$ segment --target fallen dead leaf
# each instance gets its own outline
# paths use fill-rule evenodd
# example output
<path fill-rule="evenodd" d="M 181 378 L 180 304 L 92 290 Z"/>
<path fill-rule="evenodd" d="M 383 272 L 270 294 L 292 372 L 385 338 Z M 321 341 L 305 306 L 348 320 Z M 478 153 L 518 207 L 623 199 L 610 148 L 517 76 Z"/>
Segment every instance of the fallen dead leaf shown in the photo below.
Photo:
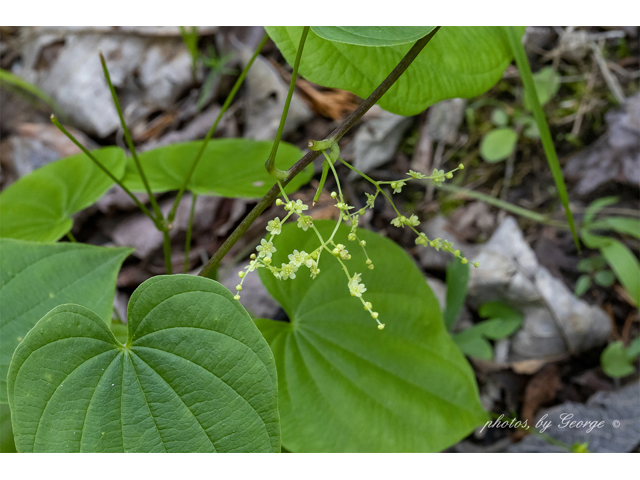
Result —
<path fill-rule="evenodd" d="M 561 381 L 558 366 L 555 364 L 548 364 L 532 377 L 525 390 L 524 399 L 521 414 L 521 420 L 526 420 L 528 425 L 535 425 L 535 416 L 539 409 L 548 404 L 555 399 L 557 393 L 561 386 Z M 529 433 L 525 430 L 516 430 L 512 438 L 517 441 L 522 439 Z"/>

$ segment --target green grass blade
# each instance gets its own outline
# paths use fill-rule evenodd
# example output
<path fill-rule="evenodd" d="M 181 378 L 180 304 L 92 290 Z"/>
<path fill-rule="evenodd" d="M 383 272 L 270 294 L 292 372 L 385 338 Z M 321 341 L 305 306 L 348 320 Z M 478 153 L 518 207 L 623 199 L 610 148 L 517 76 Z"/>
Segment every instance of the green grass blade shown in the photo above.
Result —
<path fill-rule="evenodd" d="M 567 217 L 574 241 L 580 252 L 580 245 L 572 213 L 569 206 L 569 201 L 566 187 L 549 128 L 535 89 L 534 83 L 530 66 L 517 27 L 505 27 L 506 33 L 511 45 L 518 69 L 519 69 L 528 103 L 532 108 L 532 112 L 536 121 L 547 160 L 550 168 L 562 203 Z"/>
<path fill-rule="evenodd" d="M 48 95 L 38 87 L 18 76 L 6 70 L 0 68 L 0 86 L 6 83 L 12 86 L 17 87 L 33 95 L 55 110 L 59 109 L 54 99 Z"/>

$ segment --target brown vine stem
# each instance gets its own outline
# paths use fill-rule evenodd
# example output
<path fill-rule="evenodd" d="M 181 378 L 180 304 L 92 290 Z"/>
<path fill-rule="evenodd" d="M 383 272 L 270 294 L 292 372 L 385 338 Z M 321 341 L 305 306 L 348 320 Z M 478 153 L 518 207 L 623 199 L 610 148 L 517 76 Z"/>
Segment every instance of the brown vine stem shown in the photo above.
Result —
<path fill-rule="evenodd" d="M 429 34 L 417 41 L 393 70 L 373 92 L 370 96 L 361 103 L 356 110 L 349 115 L 330 135 L 327 139 L 334 143 L 338 142 L 389 89 L 407 69 L 441 27 L 435 27 Z M 269 191 L 247 215 L 220 247 L 198 274 L 210 278 L 215 277 L 219 265 L 222 259 L 253 223 L 278 196 L 281 192 L 277 183 Z M 283 186 L 288 183 L 322 153 L 319 151 L 309 151 L 292 167 L 287 172 L 287 178 L 282 182 Z"/>

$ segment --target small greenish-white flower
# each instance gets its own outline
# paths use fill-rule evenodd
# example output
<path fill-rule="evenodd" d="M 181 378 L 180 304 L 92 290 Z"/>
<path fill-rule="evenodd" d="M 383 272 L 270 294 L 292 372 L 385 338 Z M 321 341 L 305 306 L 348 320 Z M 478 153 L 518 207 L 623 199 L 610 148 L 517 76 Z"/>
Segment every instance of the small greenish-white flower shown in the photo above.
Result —
<path fill-rule="evenodd" d="M 351 296 L 361 297 L 363 293 L 367 290 L 364 284 L 360 283 L 361 278 L 361 274 L 355 272 L 348 284 L 349 289 Z"/>
<path fill-rule="evenodd" d="M 354 209 L 355 207 L 349 205 L 343 202 L 338 202 L 335 206 L 340 210 L 343 212 L 348 212 L 349 209 Z"/>
<path fill-rule="evenodd" d="M 268 224 L 266 228 L 267 231 L 273 235 L 278 235 L 281 233 L 282 225 L 281 220 L 277 216 L 276 218 L 268 222 Z"/>
<path fill-rule="evenodd" d="M 374 204 L 377 194 L 376 195 L 372 195 L 368 193 L 365 192 L 366 198 L 367 196 L 366 207 L 373 209 L 374 208 Z"/>
<path fill-rule="evenodd" d="M 431 180 L 434 185 L 439 186 L 445 181 L 445 174 L 444 170 L 442 170 L 434 169 L 431 178 Z"/>
<path fill-rule="evenodd" d="M 313 224 L 312 217 L 307 215 L 301 215 L 298 219 L 297 227 L 302 229 L 306 232 L 309 228 L 313 226 Z"/>
<path fill-rule="evenodd" d="M 357 240 L 356 239 L 356 234 L 354 233 L 349 233 L 348 236 L 348 240 L 353 241 Z"/>
<path fill-rule="evenodd" d="M 315 266 L 317 266 L 317 262 L 313 259 L 311 255 L 306 255 L 304 262 L 304 264 L 307 268 L 311 269 Z"/>
<path fill-rule="evenodd" d="M 404 222 L 406 219 L 407 218 L 402 215 L 400 215 L 392 220 L 391 223 L 393 226 L 400 227 L 404 228 Z"/>
<path fill-rule="evenodd" d="M 320 269 L 318 268 L 317 264 L 314 264 L 310 269 L 311 276 L 314 280 L 319 273 L 320 273 Z"/>
<path fill-rule="evenodd" d="M 401 193 L 402 189 L 406 184 L 404 181 L 394 181 L 396 182 L 391 182 L 391 184 L 390 185 L 393 190 L 393 193 Z"/>
<path fill-rule="evenodd" d="M 435 238 L 434 240 L 430 241 L 430 246 L 434 248 L 438 251 L 442 248 L 442 239 L 440 238 Z"/>
<path fill-rule="evenodd" d="M 297 268 L 301 266 L 304 262 L 305 260 L 308 255 L 305 251 L 299 252 L 298 250 L 294 250 L 293 253 L 288 255 L 289 260 L 291 265 L 295 266 L 297 271 Z"/>
<path fill-rule="evenodd" d="M 276 252 L 276 248 L 274 247 L 273 243 L 263 238 L 261 241 L 261 245 L 257 246 L 256 249 L 259 253 L 261 257 L 271 258 L 272 254 Z"/>
<path fill-rule="evenodd" d="M 290 264 L 284 264 L 283 262 L 280 273 L 280 277 L 282 280 L 286 280 L 290 278 L 295 280 L 296 276 L 295 273 L 298 269 L 298 267 L 294 265 Z"/>
<path fill-rule="evenodd" d="M 337 244 L 335 248 L 332 251 L 333 255 L 337 257 L 339 257 L 345 260 L 347 260 L 351 259 L 351 256 L 345 246 L 345 245 L 341 244 Z"/>
<path fill-rule="evenodd" d="M 258 263 L 257 259 L 254 258 L 249 264 L 246 268 L 248 274 L 249 273 L 255 271 L 258 267 Z"/>
<path fill-rule="evenodd" d="M 406 221 L 406 225 L 413 226 L 417 226 L 421 223 L 416 215 L 411 215 Z"/>
<path fill-rule="evenodd" d="M 411 170 L 406 174 L 409 176 L 413 178 L 414 179 L 423 179 L 427 178 L 427 176 L 419 172 L 416 172 L 412 170 Z"/>
<path fill-rule="evenodd" d="M 418 237 L 416 238 L 415 242 L 418 246 L 419 245 L 427 246 L 427 245 L 429 241 L 428 237 L 423 233 L 420 233 Z"/>
<path fill-rule="evenodd" d="M 298 215 L 302 214 L 302 211 L 308 210 L 309 207 L 300 200 L 299 199 L 294 202 L 290 201 L 286 204 L 284 208 L 288 211 L 292 211 Z"/>

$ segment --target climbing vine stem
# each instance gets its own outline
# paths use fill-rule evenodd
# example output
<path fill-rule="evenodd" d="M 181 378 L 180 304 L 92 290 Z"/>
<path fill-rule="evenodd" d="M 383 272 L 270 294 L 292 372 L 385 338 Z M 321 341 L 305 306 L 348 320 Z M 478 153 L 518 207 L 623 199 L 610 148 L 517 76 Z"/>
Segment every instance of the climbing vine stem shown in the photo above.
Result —
<path fill-rule="evenodd" d="M 435 27 L 429 34 L 417 41 L 393 70 L 368 98 L 363 101 L 354 112 L 347 117 L 331 134 L 328 138 L 332 139 L 331 143 L 335 143 L 345 135 L 362 117 L 388 90 L 408 68 L 441 27 Z M 276 199 L 280 192 L 280 188 L 277 183 L 269 191 L 245 217 L 232 233 L 211 258 L 199 273 L 199 275 L 211 278 L 214 276 L 221 261 L 231 248 L 272 202 Z M 321 151 L 310 151 L 287 171 L 287 177 L 281 181 L 284 186 L 320 155 Z"/>

